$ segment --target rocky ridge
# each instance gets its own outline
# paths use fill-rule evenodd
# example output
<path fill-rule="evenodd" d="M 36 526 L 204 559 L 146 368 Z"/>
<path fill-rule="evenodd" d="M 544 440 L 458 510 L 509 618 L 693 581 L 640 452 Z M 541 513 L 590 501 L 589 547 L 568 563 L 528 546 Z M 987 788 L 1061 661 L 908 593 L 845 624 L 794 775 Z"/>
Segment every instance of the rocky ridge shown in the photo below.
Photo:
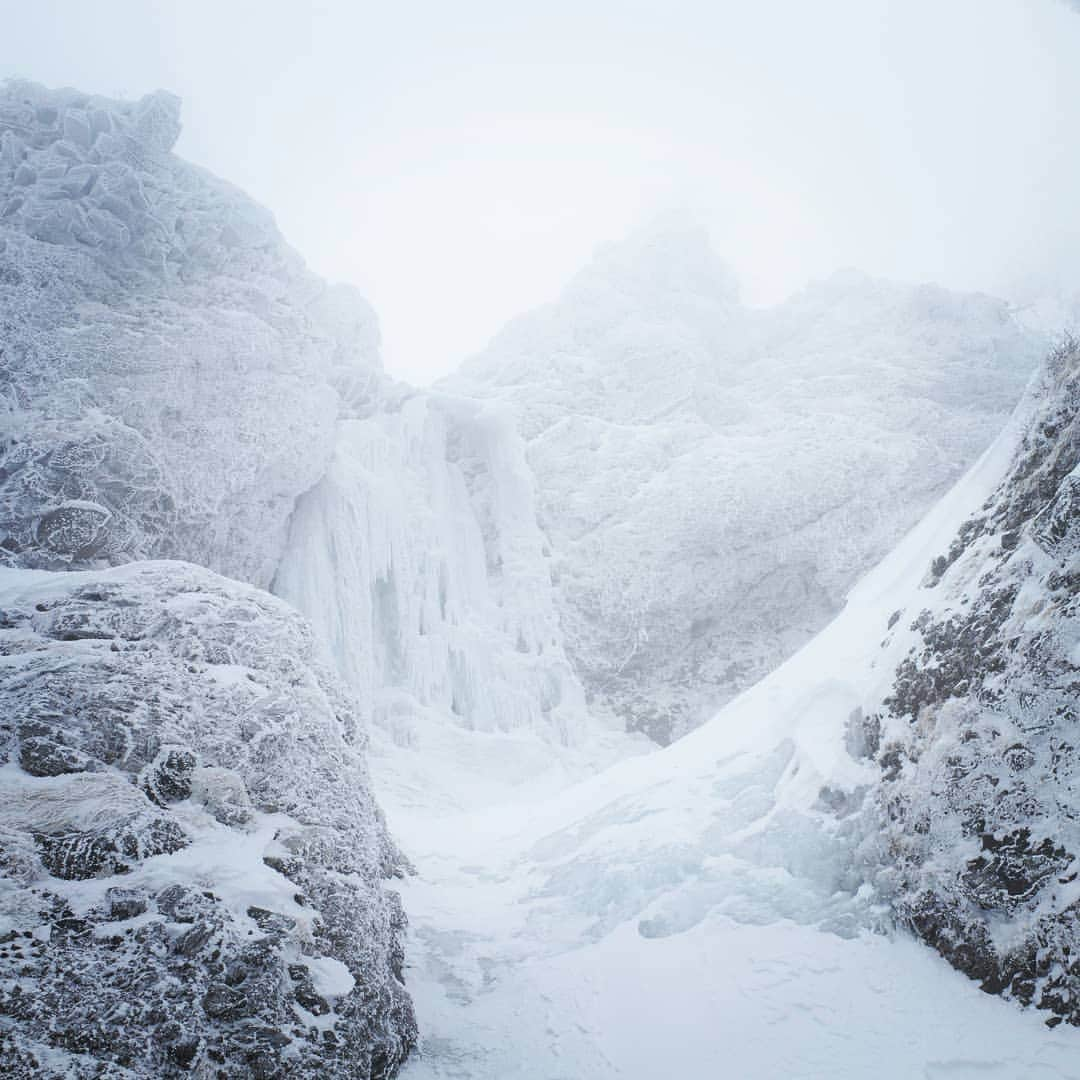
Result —
<path fill-rule="evenodd" d="M 835 615 L 853 583 L 888 551 L 995 437 L 1044 349 L 1043 338 L 1022 326 L 1006 304 L 986 296 L 888 283 L 847 270 L 770 309 L 747 309 L 702 228 L 680 221 L 662 223 L 600 253 L 554 303 L 517 319 L 442 387 L 510 408 L 527 445 L 527 458 L 536 478 L 538 515 L 552 549 L 550 569 L 568 654 L 595 710 L 610 713 L 662 743 L 683 734 L 788 657 Z"/>
<path fill-rule="evenodd" d="M 348 289 L 329 288 L 284 244 L 269 214 L 239 192 L 170 153 L 179 130 L 178 101 L 161 92 L 130 104 L 14 81 L 0 91 L 0 701 L 3 783 L 0 787 L 0 1071 L 16 1076 L 392 1076 L 417 1037 L 411 1002 L 402 984 L 404 916 L 397 895 L 383 883 L 405 869 L 371 793 L 365 760 L 365 716 L 322 661 L 322 648 L 297 612 L 265 592 L 282 557 L 295 501 L 327 468 L 339 414 L 364 407 L 379 371 L 377 330 L 369 307 Z"/>
<path fill-rule="evenodd" d="M 981 511 L 964 523 L 950 546 L 932 561 L 921 593 L 893 621 L 908 620 L 915 640 L 899 666 L 883 708 L 865 720 L 870 746 L 882 771 L 878 800 L 887 823 L 889 871 L 882 877 L 902 922 L 985 989 L 1049 1011 L 1052 1023 L 1080 1024 L 1080 829 L 1078 825 L 1076 753 L 1080 696 L 1080 345 L 1070 340 L 1055 351 L 1030 395 L 1036 404 L 1011 469 Z"/>
<path fill-rule="evenodd" d="M 145 558 L 182 558 L 265 588 L 281 555 L 294 499 L 317 481 L 330 457 L 339 401 L 378 369 L 378 335 L 371 308 L 349 288 L 325 286 L 284 243 L 269 213 L 234 188 L 170 153 L 179 131 L 179 100 L 162 91 L 130 104 L 13 81 L 0 90 L 0 394 L 6 424 L 0 446 L 0 561 L 10 566 L 73 570 Z"/>

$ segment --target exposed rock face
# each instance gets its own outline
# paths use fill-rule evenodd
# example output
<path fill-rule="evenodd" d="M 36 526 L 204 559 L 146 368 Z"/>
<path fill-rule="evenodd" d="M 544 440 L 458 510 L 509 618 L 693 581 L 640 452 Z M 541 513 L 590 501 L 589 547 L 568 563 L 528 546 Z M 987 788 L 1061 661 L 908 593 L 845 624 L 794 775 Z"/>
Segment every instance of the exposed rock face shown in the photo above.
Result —
<path fill-rule="evenodd" d="M 984 989 L 1051 1011 L 1050 1023 L 1080 1024 L 1080 811 L 1078 804 L 1080 725 L 1080 346 L 1070 342 L 1055 353 L 1035 392 L 1040 402 L 1009 473 L 984 508 L 961 528 L 952 546 L 933 561 L 915 608 L 901 613 L 917 636 L 908 657 L 900 664 L 884 712 L 871 717 L 872 743 L 883 772 L 880 799 L 895 868 L 885 878 L 900 918 L 955 966 L 979 981 Z"/>
<path fill-rule="evenodd" d="M 663 743 L 683 733 L 795 651 L 836 613 L 848 588 L 890 548 L 993 438 L 1015 403 L 1044 344 L 1017 324 L 1006 305 L 988 297 L 888 284 L 848 271 L 764 312 L 741 307 L 730 277 L 698 228 L 664 226 L 599 254 L 556 303 L 514 321 L 444 388 L 506 403 L 515 413 L 536 478 L 539 519 L 554 548 L 550 565 L 568 654 L 595 707 L 610 710 Z"/>
<path fill-rule="evenodd" d="M 264 587 L 273 576 L 295 498 L 318 480 L 330 456 L 340 391 L 377 365 L 377 329 L 368 305 L 346 287 L 327 288 L 284 243 L 268 213 L 234 188 L 171 154 L 179 129 L 178 100 L 162 92 L 129 104 L 16 82 L 0 88 L 0 457 L 0 559 L 5 565 L 54 569 L 98 567 L 138 558 L 183 558 Z"/>
<path fill-rule="evenodd" d="M 389 1077 L 405 1058 L 417 1032 L 402 980 L 404 918 L 397 895 L 381 884 L 403 868 L 370 793 L 361 733 L 351 701 L 317 661 L 308 624 L 283 602 L 185 563 L 143 563 L 108 571 L 58 574 L 0 570 L 0 904 L 0 1070 L 8 1076 L 46 1076 Z"/>

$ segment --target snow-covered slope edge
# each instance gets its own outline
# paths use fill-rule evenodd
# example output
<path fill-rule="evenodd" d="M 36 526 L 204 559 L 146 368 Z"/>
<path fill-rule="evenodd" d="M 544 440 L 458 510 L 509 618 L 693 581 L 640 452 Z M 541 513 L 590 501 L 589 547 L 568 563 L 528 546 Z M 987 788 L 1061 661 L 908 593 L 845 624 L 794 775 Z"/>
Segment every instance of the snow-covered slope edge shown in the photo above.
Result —
<path fill-rule="evenodd" d="M 317 661 L 308 625 L 283 602 L 189 564 L 152 562 L 92 572 L 0 571 L 0 1033 L 0 1070 L 7 1076 L 141 1077 L 183 1075 L 387 1078 L 405 1058 L 416 1034 L 411 1004 L 401 984 L 403 917 L 398 897 L 380 884 L 403 865 L 371 796 L 358 720 L 351 701 Z"/>

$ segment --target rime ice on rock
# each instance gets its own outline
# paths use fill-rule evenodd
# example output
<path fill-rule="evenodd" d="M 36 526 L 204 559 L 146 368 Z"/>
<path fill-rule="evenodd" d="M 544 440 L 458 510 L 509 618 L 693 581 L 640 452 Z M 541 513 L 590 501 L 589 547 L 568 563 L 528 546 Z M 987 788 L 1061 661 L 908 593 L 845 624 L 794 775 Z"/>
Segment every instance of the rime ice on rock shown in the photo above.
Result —
<path fill-rule="evenodd" d="M 404 917 L 397 897 L 380 883 L 402 866 L 370 793 L 355 702 L 319 664 L 309 628 L 293 610 L 264 592 L 280 561 L 296 499 L 325 473 L 339 416 L 364 409 L 378 372 L 378 339 L 371 310 L 351 289 L 326 287 L 282 241 L 270 215 L 233 188 L 171 155 L 179 130 L 179 101 L 160 91 L 133 105 L 14 81 L 0 91 L 0 722 L 0 967 L 0 1072 L 10 1075 L 389 1077 L 416 1039 L 411 1003 L 402 985 Z M 168 556 L 209 567 L 146 560 Z"/>
<path fill-rule="evenodd" d="M 1003 423 L 1044 346 L 1043 339 L 1021 328 L 1006 305 L 987 296 L 955 294 L 933 286 L 903 287 L 845 271 L 768 310 L 740 307 L 735 286 L 699 228 L 666 221 L 600 253 L 554 303 L 511 322 L 481 354 L 442 384 L 446 389 L 504 403 L 514 411 L 536 479 L 539 519 L 553 546 L 551 566 L 567 651 L 593 703 L 664 743 L 685 732 L 791 654 L 836 613 L 848 588 L 898 540 L 990 441 Z"/>
<path fill-rule="evenodd" d="M 61 574 L 0 570 L 0 962 L 0 1072 L 12 1076 L 174 1076 L 193 1069 L 195 1075 L 371 1078 L 391 1075 L 416 1038 L 411 1006 L 401 981 L 403 919 L 398 898 L 381 884 L 403 865 L 371 796 L 361 733 L 352 701 L 315 659 L 310 629 L 291 608 L 268 595 L 182 563 L 143 563 L 108 571 Z"/>
<path fill-rule="evenodd" d="M 58 569 L 108 565 L 138 558 L 184 558 L 265 588 L 277 567 L 295 498 L 319 480 L 331 453 L 340 392 L 378 369 L 378 339 L 371 310 L 351 289 L 326 287 L 281 240 L 270 214 L 234 188 L 171 154 L 179 129 L 179 100 L 160 90 L 133 105 L 14 81 L 0 90 L 0 396 L 5 442 L 0 451 L 0 558 L 6 565 Z"/>
<path fill-rule="evenodd" d="M 1032 390 L 1029 418 L 1010 471 L 984 506 L 965 522 L 928 569 L 923 589 L 906 610 L 913 642 L 874 721 L 882 726 L 880 801 L 894 866 L 881 877 L 901 918 L 915 933 L 988 990 L 1049 1011 L 1052 1023 L 1080 1024 L 1080 837 L 1077 792 L 1080 779 L 1075 750 L 1080 722 L 1080 521 L 1076 496 L 1080 474 L 1080 346 L 1072 342 L 1057 350 Z"/>

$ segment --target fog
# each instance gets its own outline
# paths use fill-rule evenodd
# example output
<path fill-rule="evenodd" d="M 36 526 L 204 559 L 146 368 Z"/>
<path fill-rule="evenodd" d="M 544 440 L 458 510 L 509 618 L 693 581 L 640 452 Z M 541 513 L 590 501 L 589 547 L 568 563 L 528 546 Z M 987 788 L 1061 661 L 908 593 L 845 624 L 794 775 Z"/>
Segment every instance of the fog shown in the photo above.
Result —
<path fill-rule="evenodd" d="M 598 243 L 617 237 L 659 208 L 687 205 L 709 224 L 718 251 L 735 267 L 748 303 L 774 303 L 812 278 L 849 264 L 879 275 L 1017 295 L 1080 286 L 1075 133 L 1080 126 L 1080 19 L 1058 0 L 831 0 L 811 5 L 792 0 L 748 4 L 687 2 L 508 5 L 491 2 L 382 4 L 104 1 L 93 6 L 46 0 L 33 6 L 6 4 L 0 73 L 117 96 L 138 96 L 161 85 L 183 96 L 185 125 L 177 151 L 243 187 L 272 209 L 286 235 L 319 274 L 356 283 L 380 313 L 388 370 L 421 383 L 447 372 L 516 313 L 552 297 Z"/>

